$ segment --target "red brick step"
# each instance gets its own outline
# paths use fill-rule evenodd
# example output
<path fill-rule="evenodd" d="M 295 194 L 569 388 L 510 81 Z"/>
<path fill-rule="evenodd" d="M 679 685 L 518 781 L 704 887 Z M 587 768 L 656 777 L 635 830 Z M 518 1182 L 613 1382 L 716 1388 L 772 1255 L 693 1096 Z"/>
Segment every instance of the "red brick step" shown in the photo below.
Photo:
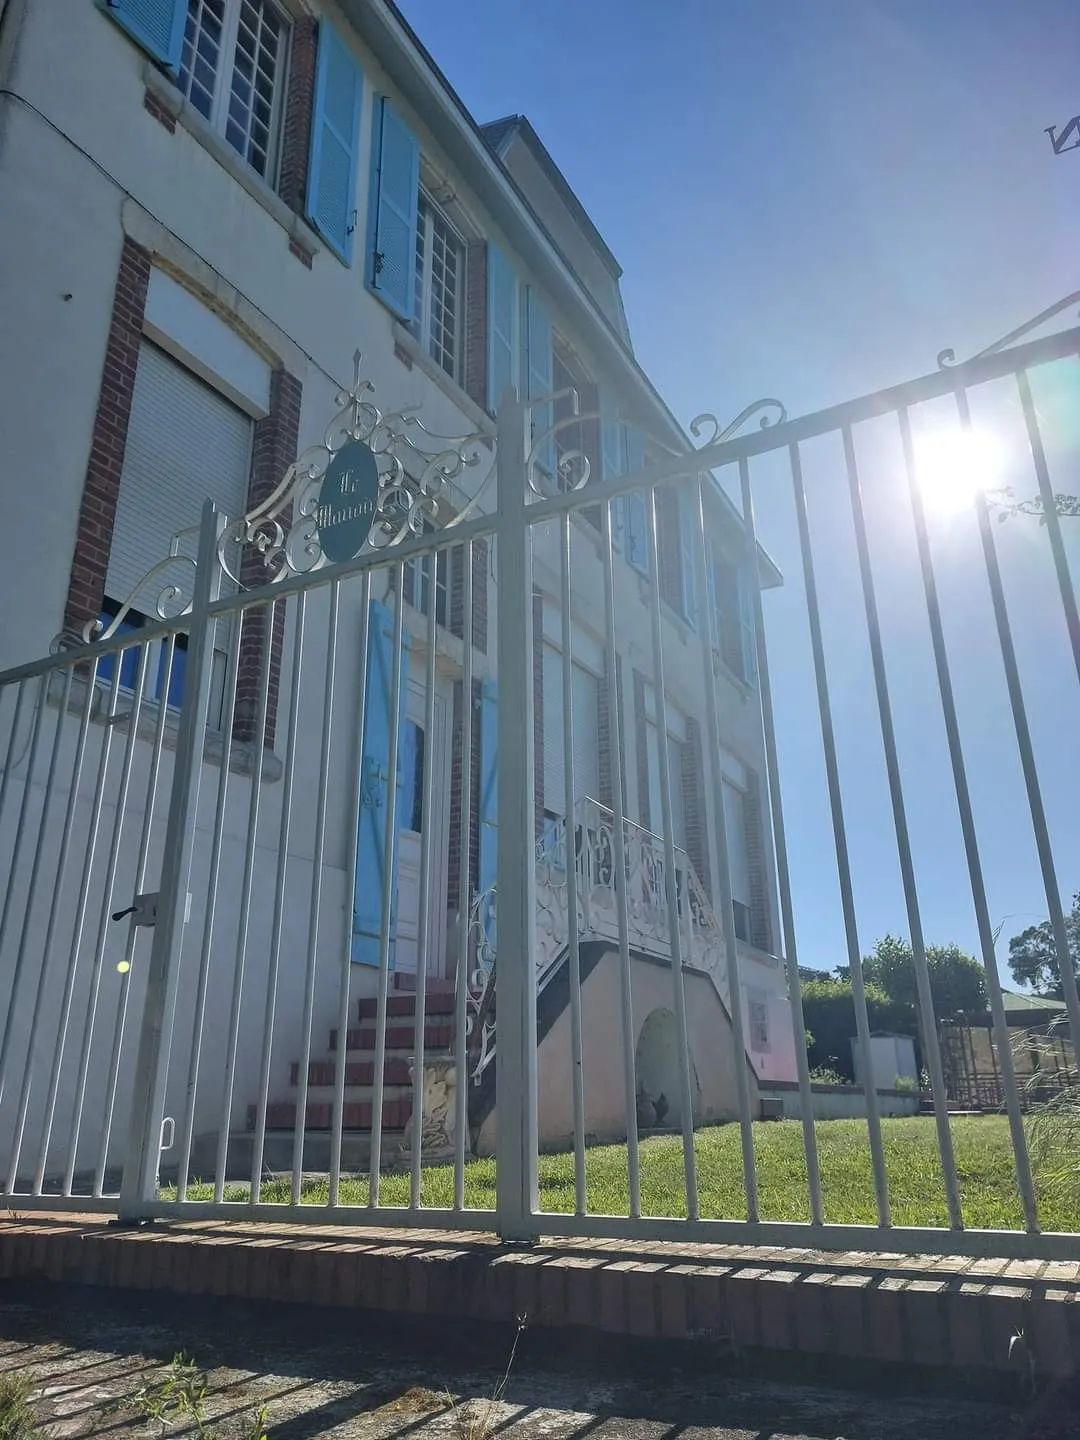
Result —
<path fill-rule="evenodd" d="M 345 1086 L 371 1086 L 374 1082 L 374 1060 L 348 1062 L 345 1067 Z M 410 1085 L 408 1061 L 403 1058 L 391 1056 L 386 1059 L 384 1067 L 384 1082 L 389 1085 Z M 308 1077 L 309 1086 L 332 1086 L 336 1082 L 334 1061 L 312 1061 L 309 1066 Z M 290 1085 L 294 1087 L 299 1084 L 299 1060 L 291 1064 Z"/>
<path fill-rule="evenodd" d="M 347 1131 L 363 1131 L 371 1129 L 373 1109 L 371 1101 L 345 1102 L 343 1109 L 343 1128 Z M 382 1109 L 384 1130 L 403 1130 L 411 1114 L 411 1098 L 385 1100 Z M 267 1107 L 267 1123 L 268 1130 L 293 1129 L 296 1121 L 297 1107 L 294 1101 L 273 1102 Z M 333 1107 L 330 1102 L 312 1101 L 306 1106 L 306 1130 L 328 1130 L 332 1129 Z M 257 1106 L 248 1105 L 247 1128 L 252 1131 L 256 1124 Z"/>
<path fill-rule="evenodd" d="M 425 1027 L 425 1047 L 428 1051 L 450 1049 L 453 1043 L 453 1026 L 449 1024 L 427 1023 Z M 414 1026 L 409 1025 L 387 1026 L 385 1044 L 388 1051 L 412 1051 L 415 1040 Z M 373 1052 L 376 1046 L 376 1029 L 372 1028 L 350 1028 L 347 1033 L 347 1051 Z M 338 1049 L 338 1030 L 333 1028 L 330 1032 L 330 1050 Z"/>
<path fill-rule="evenodd" d="M 411 993 L 387 995 L 387 1012 L 388 1017 L 415 1016 L 417 995 Z M 427 1015 L 452 1015 L 455 1007 L 455 995 L 451 993 L 429 993 L 426 998 L 425 1010 Z M 374 1019 L 377 1015 L 377 997 L 364 997 L 357 1002 L 357 1012 L 359 1020 Z"/>

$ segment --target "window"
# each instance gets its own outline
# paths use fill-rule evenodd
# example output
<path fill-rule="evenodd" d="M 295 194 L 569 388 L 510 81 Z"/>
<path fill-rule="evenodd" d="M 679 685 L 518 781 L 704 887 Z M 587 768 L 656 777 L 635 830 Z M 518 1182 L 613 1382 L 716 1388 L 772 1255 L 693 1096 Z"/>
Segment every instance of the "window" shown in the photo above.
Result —
<path fill-rule="evenodd" d="M 555 402 L 555 423 L 572 420 L 574 406 L 572 394 L 563 392 L 576 391 L 578 396 L 578 410 L 584 409 L 583 394 L 591 382 L 581 362 L 567 343 L 555 334 L 553 342 L 553 391 L 561 397 Z M 585 450 L 584 426 L 580 422 L 567 424 L 555 433 L 556 467 L 556 478 L 559 489 L 564 491 L 581 473 L 581 462 L 569 458 Z M 590 517 L 599 529 L 599 514 Z"/>
<path fill-rule="evenodd" d="M 736 936 L 743 942 L 752 943 L 752 909 L 751 870 L 749 857 L 747 797 L 745 792 L 725 779 L 721 786 L 724 818 L 728 852 Z"/>
<path fill-rule="evenodd" d="M 285 75 L 289 25 L 273 0 L 189 0 L 178 84 L 187 99 L 266 180 L 273 182 Z"/>
<path fill-rule="evenodd" d="M 761 992 L 749 991 L 747 997 L 747 1009 L 750 1049 L 755 1052 L 766 1053 L 770 1052 L 769 1011 L 767 996 Z"/>
<path fill-rule="evenodd" d="M 565 734 L 563 704 L 563 658 L 561 650 L 545 640 L 542 648 L 543 710 L 543 790 L 546 815 L 562 815 L 565 809 Z M 573 757 L 575 798 L 595 798 L 599 791 L 599 680 L 592 672 L 572 661 L 571 674 L 571 698 L 573 733 Z"/>
<path fill-rule="evenodd" d="M 431 604 L 434 599 L 436 621 L 439 625 L 446 626 L 448 622 L 449 562 L 449 550 L 444 548 L 435 553 L 412 558 L 405 561 L 403 568 L 403 593 L 405 601 L 426 616 L 431 614 Z"/>
<path fill-rule="evenodd" d="M 753 600 L 744 569 L 726 555 L 722 549 L 710 542 L 707 582 L 709 602 L 712 612 L 717 651 L 728 670 L 749 685 L 755 685 L 757 677 L 756 636 Z"/>
<path fill-rule="evenodd" d="M 405 726 L 402 748 L 402 791 L 400 815 L 406 828 L 416 833 L 421 833 L 423 828 L 423 796 L 425 761 L 425 733 L 422 727 L 414 721 L 408 720 Z"/>
<path fill-rule="evenodd" d="M 426 351 L 452 379 L 460 380 L 464 308 L 465 247 L 462 239 L 441 211 L 437 209 L 421 189 L 419 199 L 416 236 L 414 318 L 411 328 Z"/>
<path fill-rule="evenodd" d="M 147 573 L 167 556 L 173 536 L 180 535 L 180 553 L 193 556 L 202 501 L 208 487 L 226 515 L 241 515 L 246 504 L 250 474 L 253 424 L 249 416 L 158 347 L 144 339 L 137 360 L 131 409 L 106 578 L 106 623 L 129 597 L 145 607 L 172 582 L 181 594 L 190 594 L 191 566 L 183 561 L 158 571 L 153 588 L 139 587 Z M 213 724 L 218 724 L 229 640 L 228 621 L 218 621 L 215 643 Z M 168 704 L 178 706 L 182 698 L 186 660 L 185 645 L 178 642 L 168 687 Z M 164 644 L 161 662 L 148 674 L 145 694 L 159 699 L 164 686 Z M 133 689 L 135 661 L 126 655 L 121 667 L 121 686 Z M 144 617 L 132 610 L 125 627 L 138 628 Z M 111 665 L 99 667 L 99 678 L 111 678 Z"/>

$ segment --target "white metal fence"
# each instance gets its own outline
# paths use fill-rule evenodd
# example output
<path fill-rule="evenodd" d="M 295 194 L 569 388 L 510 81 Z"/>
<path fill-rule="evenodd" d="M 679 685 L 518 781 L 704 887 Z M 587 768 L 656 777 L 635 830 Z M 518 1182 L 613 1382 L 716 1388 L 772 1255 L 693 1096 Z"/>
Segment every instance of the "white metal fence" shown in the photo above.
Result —
<path fill-rule="evenodd" d="M 686 1237 L 807 1246 L 1076 1255 L 1076 1236 L 1044 1233 L 1001 995 L 999 956 L 961 719 L 917 447 L 923 411 L 947 404 L 956 434 L 977 434 L 980 397 L 1011 385 L 1064 619 L 1067 647 L 1080 677 L 1080 618 L 1033 385 L 1076 366 L 1080 330 L 985 355 L 863 400 L 675 455 L 654 446 L 644 470 L 600 476 L 576 437 L 593 417 L 572 415 L 532 441 L 529 406 L 507 397 L 495 436 L 436 443 L 411 421 L 378 415 L 357 384 L 314 464 L 307 455 L 260 511 L 233 525 L 206 507 L 189 597 L 169 592 L 179 612 L 0 675 L 0 975 L 0 1174 L 7 1206 L 117 1209 L 125 1218 L 210 1214 L 494 1228 L 511 1239 L 546 1233 Z M 932 1114 L 911 1123 L 933 1129 L 944 1224 L 896 1223 L 897 1155 L 872 1082 L 856 1143 L 870 1176 L 874 1214 L 866 1225 L 835 1224 L 814 1111 L 801 998 L 789 793 L 806 798 L 780 763 L 791 716 L 773 705 L 785 681 L 767 644 L 759 540 L 781 507 L 781 482 L 797 569 L 784 583 L 804 601 L 811 688 L 801 722 L 821 746 L 825 824 L 834 849 L 840 928 L 852 982 L 861 1075 L 875 1074 L 844 777 L 843 710 L 820 592 L 849 533 L 861 608 L 844 619 L 868 654 L 904 923 L 913 951 Z M 921 761 L 898 740 L 891 676 L 902 662 L 883 623 L 879 480 L 898 474 L 914 543 L 951 789 L 940 806 L 958 819 L 1003 1086 L 1018 1217 L 1012 1229 L 971 1225 L 942 1064 L 906 798 Z M 975 485 L 970 494 L 1015 751 L 1018 761 L 1073 1037 L 1080 1013 L 1047 807 L 988 496 Z M 751 1030 L 780 996 L 799 1098 L 802 1178 L 762 1196 L 760 1094 L 768 1078 Z M 360 554 L 333 564 L 319 545 L 319 486 L 337 447 L 360 439 L 380 470 L 379 512 Z M 734 733 L 744 753 L 763 757 L 755 904 L 779 911 L 771 946 L 749 942 L 722 787 Z M 575 667 L 584 634 L 597 655 L 606 795 L 583 795 L 575 779 Z M 711 580 L 718 526 L 734 567 L 752 575 L 748 672 L 732 681 Z M 563 671 L 558 714 L 538 691 L 536 654 L 546 594 Z M 813 532 L 816 475 L 842 479 L 849 527 Z M 742 1198 L 724 1214 L 709 1121 L 727 1118 L 740 1137 L 725 1153 Z M 563 794 L 537 798 L 540 723 L 561 733 Z M 647 723 L 658 735 L 654 804 L 645 826 Z M 648 722 L 632 708 L 631 667 L 652 699 Z M 631 565 L 626 518 L 632 502 L 643 530 Z M 663 1094 L 643 1094 L 644 1059 L 661 1075 Z M 696 867 L 686 837 L 688 802 L 699 824 Z M 1072 711 L 1078 696 L 1065 675 L 1055 702 Z M 229 648 L 224 681 L 215 667 L 215 640 Z M 564 1161 L 540 1157 L 558 1130 Z M 746 975 L 773 977 L 763 1002 Z"/>

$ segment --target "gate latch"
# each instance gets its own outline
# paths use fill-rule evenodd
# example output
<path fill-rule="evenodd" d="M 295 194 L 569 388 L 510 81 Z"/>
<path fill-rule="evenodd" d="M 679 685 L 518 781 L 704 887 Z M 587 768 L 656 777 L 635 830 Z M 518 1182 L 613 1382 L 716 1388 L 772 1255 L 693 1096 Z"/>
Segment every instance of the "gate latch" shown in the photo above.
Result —
<path fill-rule="evenodd" d="M 148 892 L 136 895 L 133 902 L 129 907 L 113 913 L 112 917 L 113 921 L 119 921 L 131 915 L 134 926 L 152 927 L 156 924 L 157 914 L 158 892 Z"/>

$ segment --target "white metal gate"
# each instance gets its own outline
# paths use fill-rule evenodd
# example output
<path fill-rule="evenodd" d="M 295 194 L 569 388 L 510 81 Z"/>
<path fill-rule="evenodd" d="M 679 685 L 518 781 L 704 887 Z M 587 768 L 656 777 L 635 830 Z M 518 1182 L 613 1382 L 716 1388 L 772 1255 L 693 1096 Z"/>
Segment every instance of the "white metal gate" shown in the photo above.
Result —
<path fill-rule="evenodd" d="M 753 410 L 688 454 L 655 446 L 637 474 L 597 474 L 577 414 L 542 435 L 512 394 L 501 405 L 496 434 L 440 439 L 410 417 L 381 415 L 358 376 L 323 444 L 302 456 L 267 503 L 235 523 L 206 507 L 188 588 L 171 583 L 153 623 L 112 622 L 103 637 L 0 675 L 0 975 L 0 1173 L 7 1207 L 116 1209 L 125 1219 L 211 1215 L 492 1228 L 511 1239 L 558 1232 L 1052 1256 L 1080 1254 L 1074 1226 L 1045 1234 L 1003 1009 L 996 942 L 920 475 L 919 415 L 943 402 L 964 444 L 979 432 L 978 397 L 1011 384 L 1078 678 L 1080 633 L 1070 562 L 1032 384 L 1076 367 L 1080 330 L 987 354 L 835 409 L 739 435 Z M 913 529 L 941 717 L 1003 1085 L 1018 1221 L 1001 1230 L 970 1222 L 938 1038 L 904 789 L 919 761 L 898 742 L 875 546 L 866 521 L 882 458 L 865 436 L 888 425 Z M 836 445 L 823 464 L 845 484 L 864 626 L 917 994 L 944 1223 L 896 1223 L 895 1168 L 874 1069 L 835 699 L 819 591 L 841 539 L 813 540 L 810 453 L 818 440 Z M 874 1212 L 865 1225 L 832 1220 L 806 1045 L 778 730 L 761 587 L 769 464 L 783 466 L 802 581 L 818 737 L 861 1066 L 864 1152 Z M 973 484 L 970 499 L 1072 1037 L 1080 1033 L 1080 1009 L 1046 807 L 987 493 Z M 778 995 L 790 1041 L 804 1180 L 783 1201 L 762 1192 L 760 1099 Z M 378 507 L 353 558 L 335 559 L 320 539 L 336 520 L 322 487 L 338 451 L 360 441 L 378 466 Z M 406 989 L 395 969 L 398 833 L 418 838 L 414 979 Z M 436 694 L 454 694 L 450 794 L 437 806 L 431 782 Z M 719 1210 L 709 1121 L 732 1120 L 740 1203 Z M 561 715 L 537 714 L 545 594 L 562 663 Z M 582 799 L 575 783 L 575 725 L 597 735 L 602 794 Z M 576 620 L 589 631 L 597 713 L 575 716 Z M 539 794 L 537 750 L 561 731 L 563 795 Z M 725 611 L 715 545 L 753 586 Z M 732 893 L 730 816 L 757 816 L 744 837 Z M 213 659 L 219 629 L 230 649 L 222 697 Z M 401 704 L 411 680 L 424 691 L 422 720 Z M 564 1111 L 562 1159 L 541 1159 Z M 648 780 L 650 725 L 659 774 Z"/>

